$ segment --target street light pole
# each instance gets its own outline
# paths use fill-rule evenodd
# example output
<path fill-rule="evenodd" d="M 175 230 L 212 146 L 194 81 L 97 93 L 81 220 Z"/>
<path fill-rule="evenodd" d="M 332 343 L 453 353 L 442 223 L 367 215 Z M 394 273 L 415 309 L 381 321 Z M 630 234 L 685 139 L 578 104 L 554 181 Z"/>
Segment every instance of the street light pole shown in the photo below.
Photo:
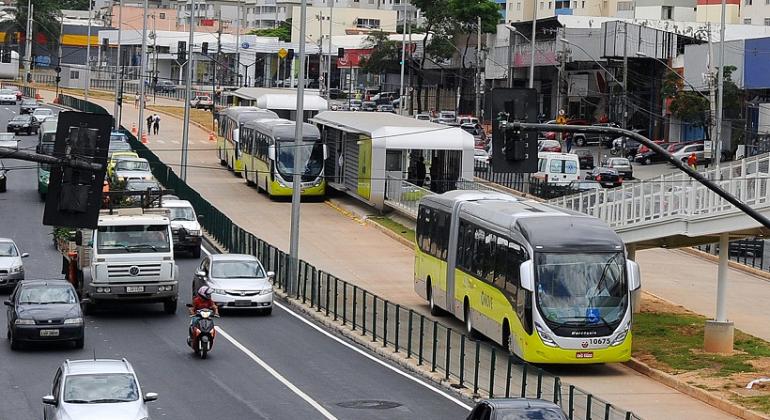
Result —
<path fill-rule="evenodd" d="M 399 114 L 403 116 L 404 102 L 404 97 L 405 93 L 404 88 L 405 66 L 406 48 L 406 0 L 401 0 L 403 5 L 403 17 L 404 21 L 402 28 L 402 44 L 400 74 L 400 89 L 399 110 Z"/>
<path fill-rule="evenodd" d="M 138 127 L 138 136 L 140 140 L 142 137 L 144 126 L 144 110 L 146 105 L 145 94 L 145 86 L 147 63 L 147 26 L 148 4 L 148 0 L 144 0 L 143 7 L 143 18 L 142 41 L 140 61 L 140 73 L 139 83 L 140 105 Z"/>
<path fill-rule="evenodd" d="M 25 80 L 28 84 L 31 80 L 31 72 L 32 34 L 33 10 L 34 6 L 30 0 L 28 0 L 27 17 L 27 23 L 25 37 Z"/>
<path fill-rule="evenodd" d="M 89 94 L 91 71 L 91 58 L 90 54 L 91 34 L 92 25 L 93 3 L 94 0 L 89 0 L 89 13 L 88 22 L 87 37 L 86 60 L 86 73 L 84 93 L 84 99 L 87 103 L 89 98 Z"/>
<path fill-rule="evenodd" d="M 720 43 L 720 53 L 718 74 L 716 124 L 716 141 L 712 143 L 716 149 L 712 154 L 712 159 L 715 163 L 716 175 L 721 180 L 720 165 L 722 150 L 722 124 L 724 84 L 724 70 L 725 40 L 726 12 L 726 0 L 722 0 L 721 5 Z M 717 321 L 726 321 L 726 319 L 720 319 L 718 317 Z"/>
<path fill-rule="evenodd" d="M 194 24 L 195 4 L 195 0 L 191 0 L 190 20 L 188 40 L 187 68 L 186 89 L 184 116 L 181 157 L 180 178 L 186 182 L 187 176 L 187 167 L 189 139 L 190 113 L 190 109 L 192 97 L 192 80 L 193 74 L 192 55 L 194 51 L 193 47 L 195 22 Z M 216 98 L 212 95 L 212 99 Z"/>
<path fill-rule="evenodd" d="M 624 55 L 623 64 L 623 122 L 622 127 L 627 129 L 628 119 L 628 50 L 628 27 L 627 22 L 624 22 L 624 46 L 623 51 Z"/>
<path fill-rule="evenodd" d="M 477 118 L 481 118 L 481 104 L 480 100 L 481 90 L 481 43 L 482 30 L 481 26 L 482 22 L 481 16 L 477 16 L 477 41 L 476 64 L 476 78 L 475 101 L 475 115 Z"/>
<path fill-rule="evenodd" d="M 120 88 L 122 83 L 121 47 L 122 35 L 122 27 L 123 23 L 122 18 L 123 4 L 123 0 L 120 0 L 119 4 L 118 25 L 119 23 L 117 41 L 117 58 L 115 62 L 116 68 L 120 66 L 121 70 L 118 74 L 115 85 L 115 91 L 114 112 L 115 124 L 114 129 L 116 130 L 120 128 L 119 107 L 122 102 L 120 95 L 122 95 L 122 89 Z"/>
<path fill-rule="evenodd" d="M 306 36 L 307 0 L 301 0 L 299 47 L 299 69 L 297 93 L 294 147 L 294 158 L 292 188 L 291 222 L 289 278 L 287 283 L 289 294 L 298 292 L 299 246 L 301 175 L 299 169 L 302 163 L 300 157 L 299 149 L 302 147 L 303 139 L 305 74 L 306 44 Z"/>
<path fill-rule="evenodd" d="M 537 13 L 537 2 L 533 0 L 533 19 L 532 23 L 531 46 L 531 60 L 530 64 L 529 85 L 530 89 L 534 88 L 534 73 L 535 61 L 536 39 Z"/>
<path fill-rule="evenodd" d="M 329 29 L 329 44 L 327 58 L 327 65 L 328 67 L 326 80 L 327 86 L 327 100 L 331 99 L 330 98 L 329 91 L 331 89 L 332 69 L 332 47 L 333 17 L 333 13 L 335 0 L 330 0 Z"/>

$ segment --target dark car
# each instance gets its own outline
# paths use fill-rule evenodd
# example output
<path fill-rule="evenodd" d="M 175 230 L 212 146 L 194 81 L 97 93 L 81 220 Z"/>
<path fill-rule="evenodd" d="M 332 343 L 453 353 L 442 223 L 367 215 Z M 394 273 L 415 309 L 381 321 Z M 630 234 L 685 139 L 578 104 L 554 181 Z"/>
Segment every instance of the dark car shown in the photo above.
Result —
<path fill-rule="evenodd" d="M 592 169 L 595 165 L 594 161 L 594 157 L 590 150 L 584 149 L 576 149 L 573 153 L 577 155 L 579 160 L 579 165 L 580 169 Z"/>
<path fill-rule="evenodd" d="M 586 192 L 601 189 L 602 185 L 598 181 L 592 180 L 579 180 L 575 181 L 571 181 L 569 185 L 569 189 L 575 192 Z"/>
<path fill-rule="evenodd" d="M 38 133 L 40 126 L 40 122 L 35 118 L 31 115 L 28 114 L 24 115 L 18 115 L 14 117 L 8 122 L 7 127 L 7 132 L 20 133 L 25 133 L 29 135 Z"/>
<path fill-rule="evenodd" d="M 377 110 L 377 105 L 375 102 L 371 101 L 364 101 L 361 106 L 361 111 L 366 111 L 373 112 Z"/>
<path fill-rule="evenodd" d="M 162 80 L 158 81 L 154 88 L 155 92 L 168 93 L 172 93 L 176 91 L 176 85 L 172 82 L 168 80 Z"/>
<path fill-rule="evenodd" d="M 595 133 L 574 133 L 573 136 L 573 141 L 576 146 L 581 147 L 585 146 L 589 144 L 594 144 L 609 145 L 612 139 L 611 135 Z M 600 123 L 596 124 L 593 124 L 593 126 L 600 127 L 613 127 L 617 129 L 618 125 L 614 123 Z"/>
<path fill-rule="evenodd" d="M 67 341 L 74 342 L 76 349 L 84 348 L 84 324 L 80 301 L 74 288 L 70 283 L 63 280 L 24 280 L 17 285 L 8 300 L 4 302 L 7 307 L 7 333 L 12 350 L 19 349 L 22 342 Z"/>
<path fill-rule="evenodd" d="M 338 88 L 330 88 L 328 92 L 329 98 L 332 99 L 338 99 L 344 96 L 344 91 Z"/>
<path fill-rule="evenodd" d="M 648 150 L 637 153 L 633 161 L 643 164 L 641 165 L 648 165 L 657 162 L 666 161 L 666 156 L 660 154 L 652 150 Z"/>
<path fill-rule="evenodd" d="M 36 100 L 32 99 L 24 99 L 21 101 L 20 108 L 20 113 L 23 114 L 31 114 L 38 106 L 38 104 Z"/>
<path fill-rule="evenodd" d="M 588 172 L 585 178 L 587 180 L 594 180 L 600 183 L 603 187 L 608 188 L 617 187 L 622 185 L 623 179 L 617 170 L 611 168 L 603 167 L 596 167 L 589 172 Z"/>
<path fill-rule="evenodd" d="M 538 146 L 538 152 L 554 152 L 558 153 L 562 151 L 561 145 L 559 141 L 555 140 L 540 140 Z"/>
<path fill-rule="evenodd" d="M 567 417 L 558 405 L 549 401 L 539 399 L 519 398 L 513 398 L 509 399 L 492 399 L 479 401 L 468 416 L 466 420 L 530 420 L 534 419 L 547 420 L 567 420 Z"/>
<path fill-rule="evenodd" d="M 633 169 L 629 160 L 630 159 L 619 157 L 610 157 L 607 161 L 603 166 L 617 170 L 622 177 L 626 180 L 633 179 Z"/>

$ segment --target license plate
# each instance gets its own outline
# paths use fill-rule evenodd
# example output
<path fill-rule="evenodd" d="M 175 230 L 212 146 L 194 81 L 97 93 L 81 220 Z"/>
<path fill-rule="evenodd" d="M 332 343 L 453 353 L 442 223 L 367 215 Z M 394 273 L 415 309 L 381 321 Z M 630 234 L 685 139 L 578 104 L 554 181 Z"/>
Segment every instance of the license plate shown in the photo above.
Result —
<path fill-rule="evenodd" d="M 236 305 L 234 306 L 251 306 L 251 301 L 245 300 L 236 300 L 234 304 Z"/>
<path fill-rule="evenodd" d="M 144 286 L 127 286 L 126 288 L 126 292 L 129 293 L 140 293 L 145 291 Z"/>
<path fill-rule="evenodd" d="M 45 330 L 40 330 L 40 336 L 43 337 L 52 337 L 59 336 L 59 330 L 57 329 L 43 329 Z"/>
<path fill-rule="evenodd" d="M 579 359 L 589 359 L 593 358 L 593 352 L 576 352 L 576 358 Z"/>

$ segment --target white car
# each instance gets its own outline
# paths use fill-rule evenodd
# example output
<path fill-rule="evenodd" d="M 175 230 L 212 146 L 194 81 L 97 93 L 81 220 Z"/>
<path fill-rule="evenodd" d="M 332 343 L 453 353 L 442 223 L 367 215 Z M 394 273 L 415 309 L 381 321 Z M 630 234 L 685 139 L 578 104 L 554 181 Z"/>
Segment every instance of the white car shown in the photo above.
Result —
<path fill-rule="evenodd" d="M 130 179 L 135 180 L 152 180 L 153 178 L 150 165 L 146 159 L 140 158 L 119 158 L 116 162 L 113 172 L 113 182 L 124 182 Z"/>
<path fill-rule="evenodd" d="M 189 251 L 194 258 L 199 258 L 201 252 L 202 230 L 194 209 L 189 201 L 176 199 L 169 199 L 165 195 L 162 203 L 162 207 L 168 209 L 173 238 L 174 251 Z"/>
<path fill-rule="evenodd" d="M 431 117 L 430 114 L 425 113 L 415 114 L 415 119 L 425 121 L 431 121 Z"/>
<path fill-rule="evenodd" d="M 203 285 L 213 288 L 212 299 L 221 309 L 257 309 L 267 316 L 272 312 L 273 300 L 273 291 L 271 281 L 274 276 L 274 272 L 266 272 L 257 258 L 251 255 L 243 254 L 215 254 L 205 257 L 196 271 L 193 281 L 193 291 L 198 290 Z"/>
<path fill-rule="evenodd" d="M 38 108 L 33 111 L 32 115 L 41 123 L 48 120 L 48 119 L 53 118 L 56 116 L 53 111 L 53 110 L 46 108 Z"/>
<path fill-rule="evenodd" d="M 15 243 L 12 239 L 4 238 L 0 238 L 0 288 L 14 288 L 17 283 L 25 278 L 25 273 L 22 259 L 28 257 L 28 253 L 20 253 Z"/>
<path fill-rule="evenodd" d="M 13 133 L 9 133 L 0 133 L 0 147 L 4 147 L 17 149 L 18 147 L 19 140 Z"/>
<path fill-rule="evenodd" d="M 1 91 L 0 89 L 0 104 L 11 104 L 15 105 L 17 102 L 17 96 L 15 92 L 15 91 L 10 90 L 6 89 L 2 89 Z"/>

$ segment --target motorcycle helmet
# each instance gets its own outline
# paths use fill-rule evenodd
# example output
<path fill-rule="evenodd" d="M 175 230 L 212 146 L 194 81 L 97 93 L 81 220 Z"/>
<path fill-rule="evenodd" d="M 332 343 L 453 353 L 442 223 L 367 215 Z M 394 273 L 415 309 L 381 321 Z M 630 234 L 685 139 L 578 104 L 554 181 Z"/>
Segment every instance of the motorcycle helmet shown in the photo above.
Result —
<path fill-rule="evenodd" d="M 211 299 L 211 296 L 213 291 L 214 290 L 207 286 L 202 286 L 198 289 L 197 293 L 199 296 L 205 299 Z"/>

